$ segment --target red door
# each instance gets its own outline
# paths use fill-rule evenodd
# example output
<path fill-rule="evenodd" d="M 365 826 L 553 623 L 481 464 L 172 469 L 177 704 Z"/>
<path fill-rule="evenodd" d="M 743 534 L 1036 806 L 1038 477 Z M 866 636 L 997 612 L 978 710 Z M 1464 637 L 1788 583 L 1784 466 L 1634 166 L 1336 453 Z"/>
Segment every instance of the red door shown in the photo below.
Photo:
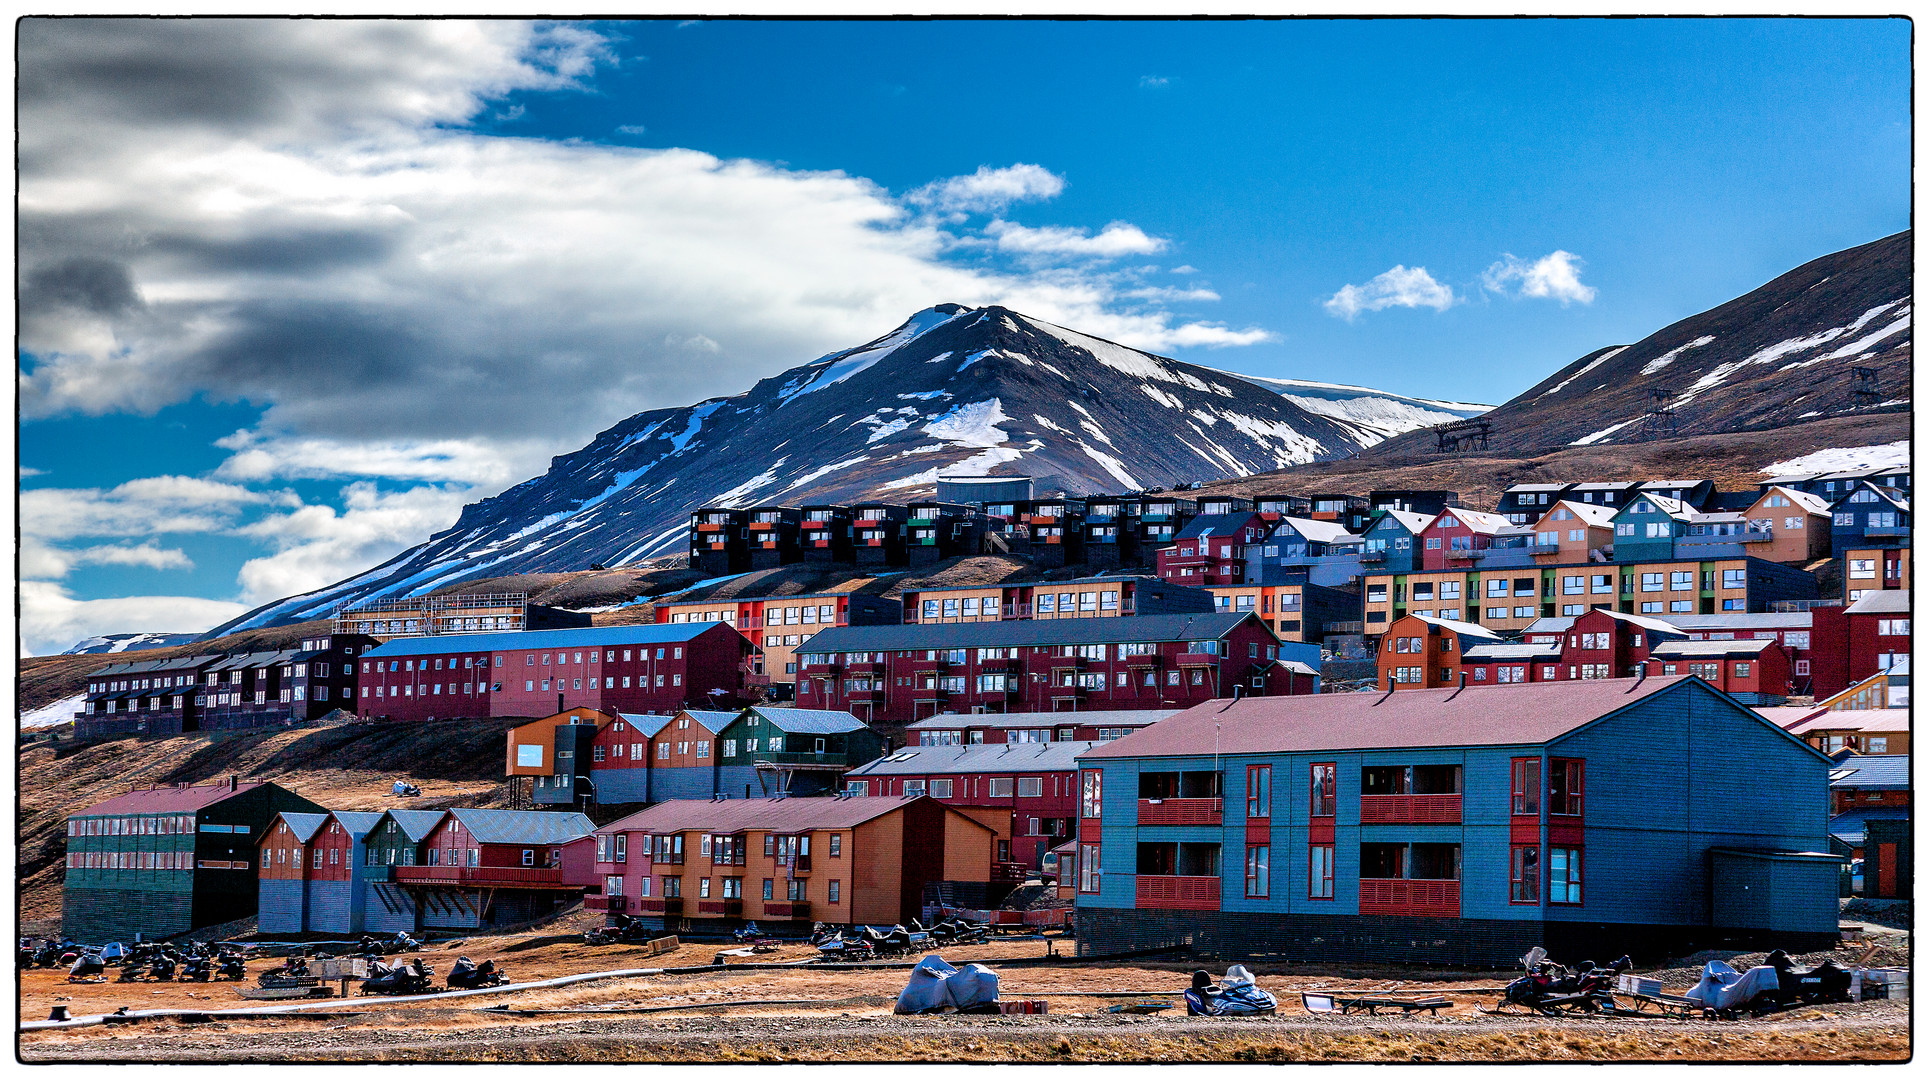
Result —
<path fill-rule="evenodd" d="M 1896 843 L 1881 843 L 1877 845 L 1877 889 L 1874 896 L 1886 898 L 1896 897 Z"/>

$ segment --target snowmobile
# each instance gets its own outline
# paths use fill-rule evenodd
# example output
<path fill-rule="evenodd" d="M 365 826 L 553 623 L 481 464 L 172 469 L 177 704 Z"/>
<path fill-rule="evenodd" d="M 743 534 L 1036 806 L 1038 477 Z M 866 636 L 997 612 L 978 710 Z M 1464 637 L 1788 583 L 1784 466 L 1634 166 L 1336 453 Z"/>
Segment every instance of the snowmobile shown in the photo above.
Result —
<path fill-rule="evenodd" d="M 448 975 L 446 981 L 448 989 L 476 989 L 506 984 L 508 980 L 505 974 L 497 968 L 493 960 L 486 960 L 480 965 L 473 964 L 466 956 L 460 956 Z"/>
<path fill-rule="evenodd" d="M 610 925 L 585 931 L 584 943 L 590 945 L 627 944 L 647 942 L 655 932 L 635 919 L 620 912 L 610 916 Z"/>
<path fill-rule="evenodd" d="M 67 982 L 105 982 L 105 964 L 97 953 L 83 953 L 73 963 L 68 972 Z"/>
<path fill-rule="evenodd" d="M 279 989 L 314 986 L 319 984 L 319 978 L 310 974 L 306 958 L 301 956 L 292 956 L 285 959 L 281 967 L 264 971 L 257 976 L 257 982 L 261 987 L 269 989 Z"/>
<path fill-rule="evenodd" d="M 392 966 L 377 961 L 372 964 L 372 974 L 361 983 L 360 994 L 403 995 L 414 995 L 432 992 L 433 969 L 418 957 L 410 961 Z"/>
<path fill-rule="evenodd" d="M 1544 949 L 1537 947 L 1524 956 L 1522 961 L 1526 974 L 1508 985 L 1504 1000 L 1546 1015 L 1578 1012 L 1615 1011 L 1617 1006 L 1612 994 L 1615 976 L 1632 968 L 1631 959 L 1625 955 L 1604 968 L 1587 961 L 1573 968 L 1548 960 Z"/>
<path fill-rule="evenodd" d="M 872 940 L 855 931 L 850 937 L 838 932 L 815 943 L 819 953 L 817 960 L 824 962 L 866 962 L 876 957 L 877 951 Z"/>
<path fill-rule="evenodd" d="M 39 968 L 52 968 L 59 964 L 62 955 L 74 947 L 74 943 L 69 938 L 58 941 L 50 939 L 41 944 L 34 952 L 32 966 Z"/>
<path fill-rule="evenodd" d="M 1768 955 L 1764 963 L 1776 970 L 1779 988 L 1762 996 L 1770 998 L 1778 1003 L 1792 1004 L 1797 1003 L 1814 1004 L 1850 1001 L 1851 972 L 1828 959 L 1813 968 L 1796 968 L 1786 952 L 1778 949 Z"/>
<path fill-rule="evenodd" d="M 245 963 L 239 953 L 223 951 L 215 961 L 215 978 L 236 981 L 244 979 L 246 975 Z"/>
<path fill-rule="evenodd" d="M 181 964 L 176 977 L 180 981 L 209 982 L 213 974 L 213 967 L 207 956 L 197 955 L 189 955 Z"/>

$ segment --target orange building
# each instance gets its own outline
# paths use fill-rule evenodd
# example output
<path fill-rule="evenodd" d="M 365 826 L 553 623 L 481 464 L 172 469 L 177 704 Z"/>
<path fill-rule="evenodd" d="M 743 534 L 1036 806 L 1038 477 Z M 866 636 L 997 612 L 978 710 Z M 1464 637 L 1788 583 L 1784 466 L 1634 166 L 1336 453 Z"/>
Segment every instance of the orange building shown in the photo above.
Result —
<path fill-rule="evenodd" d="M 1748 546 L 1748 555 L 1774 562 L 1802 565 L 1831 554 L 1831 506 L 1824 498 L 1793 488 L 1771 485 L 1743 512 L 1749 523 L 1748 537 L 1767 535 L 1768 541 Z"/>
<path fill-rule="evenodd" d="M 1610 508 L 1584 503 L 1561 500 L 1549 509 L 1534 525 L 1535 537 L 1531 547 L 1536 561 L 1543 565 L 1583 564 L 1596 561 L 1603 549 L 1611 549 L 1614 541 L 1613 519 L 1616 513 Z"/>
<path fill-rule="evenodd" d="M 1467 649 L 1478 645 L 1500 643 L 1500 636 L 1487 629 L 1471 623 L 1408 614 L 1393 623 L 1382 637 L 1378 655 L 1378 675 L 1381 686 L 1390 686 L 1389 679 L 1403 688 L 1435 688 L 1453 685 L 1458 681 L 1463 656 Z"/>
<path fill-rule="evenodd" d="M 1212 586 L 1207 590 L 1213 595 L 1218 613 L 1255 614 L 1283 641 L 1319 642 L 1324 640 L 1327 622 L 1358 623 L 1360 595 L 1303 582 L 1275 585 L 1238 585 Z"/>

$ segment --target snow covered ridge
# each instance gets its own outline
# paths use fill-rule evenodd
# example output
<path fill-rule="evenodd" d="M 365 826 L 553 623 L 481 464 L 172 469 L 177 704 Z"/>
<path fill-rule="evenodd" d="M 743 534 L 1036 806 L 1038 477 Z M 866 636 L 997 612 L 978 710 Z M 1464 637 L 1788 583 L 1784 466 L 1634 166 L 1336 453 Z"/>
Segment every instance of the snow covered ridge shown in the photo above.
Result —
<path fill-rule="evenodd" d="M 165 648 L 188 643 L 197 639 L 200 635 L 192 633 L 149 633 L 111 634 L 85 639 L 63 651 L 61 655 L 102 654 Z"/>
<path fill-rule="evenodd" d="M 943 304 L 914 314 L 900 326 L 854 349 L 832 353 L 763 380 L 739 395 L 639 414 L 613 426 L 580 450 L 555 458 L 547 474 L 466 508 L 456 526 L 381 566 L 317 592 L 273 603 L 220 630 L 326 616 L 343 603 L 417 593 L 484 576 L 626 565 L 687 550 L 688 514 L 700 506 L 908 500 L 933 494 L 939 474 L 996 472 L 1034 476 L 1042 489 L 1084 494 L 1238 477 L 1348 454 L 1380 441 L 1395 425 L 1451 419 L 1462 405 L 1367 392 L 1389 404 L 1366 405 L 1355 388 L 1293 382 L 1294 397 L 1244 378 L 1139 351 L 1001 308 Z"/>
<path fill-rule="evenodd" d="M 1858 469 L 1881 469 L 1909 465 L 1911 461 L 1909 441 L 1903 440 L 1895 442 L 1847 448 L 1831 448 L 1765 466 L 1761 471 L 1766 476 L 1780 476 L 1793 474 L 1831 472 Z"/>
<path fill-rule="evenodd" d="M 1222 373 L 1278 393 L 1308 412 L 1329 417 L 1354 431 L 1363 444 L 1369 446 L 1401 433 L 1467 418 L 1492 410 L 1493 405 L 1413 397 L 1359 386 L 1298 379 L 1252 376 L 1226 372 Z"/>

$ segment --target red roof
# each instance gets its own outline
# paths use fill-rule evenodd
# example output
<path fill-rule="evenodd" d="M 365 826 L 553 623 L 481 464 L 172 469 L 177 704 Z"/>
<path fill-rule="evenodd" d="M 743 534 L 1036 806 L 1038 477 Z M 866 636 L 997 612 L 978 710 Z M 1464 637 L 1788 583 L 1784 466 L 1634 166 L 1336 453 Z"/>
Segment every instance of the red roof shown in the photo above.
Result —
<path fill-rule="evenodd" d="M 924 797 L 806 797 L 709 800 L 668 800 L 597 829 L 602 833 L 629 832 L 669 833 L 696 830 L 731 833 L 753 829 L 786 832 L 850 828 L 901 809 Z"/>
<path fill-rule="evenodd" d="M 262 786 L 262 782 L 248 782 L 232 788 L 225 782 L 215 784 L 191 786 L 166 786 L 134 790 L 81 810 L 70 816 L 136 815 L 189 812 L 198 810 Z"/>
<path fill-rule="evenodd" d="M 1375 692 L 1248 698 L 1207 702 L 1082 754 L 1082 759 L 1338 751 L 1400 748 L 1538 744 L 1548 742 L 1607 714 L 1695 678 L 1685 675 L 1636 679 L 1554 681 L 1468 689 L 1448 688 Z"/>

